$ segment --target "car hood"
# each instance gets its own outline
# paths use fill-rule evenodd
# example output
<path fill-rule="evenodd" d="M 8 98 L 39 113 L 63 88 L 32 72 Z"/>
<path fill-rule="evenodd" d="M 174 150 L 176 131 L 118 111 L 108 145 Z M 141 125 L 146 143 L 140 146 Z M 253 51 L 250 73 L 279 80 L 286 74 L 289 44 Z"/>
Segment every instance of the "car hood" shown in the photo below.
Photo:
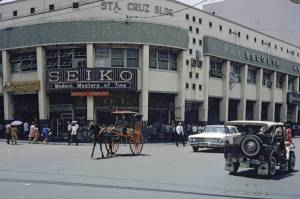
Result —
<path fill-rule="evenodd" d="M 199 134 L 192 135 L 188 137 L 191 138 L 220 138 L 222 139 L 226 137 L 226 134 L 222 133 L 204 133 L 206 132 Z"/>

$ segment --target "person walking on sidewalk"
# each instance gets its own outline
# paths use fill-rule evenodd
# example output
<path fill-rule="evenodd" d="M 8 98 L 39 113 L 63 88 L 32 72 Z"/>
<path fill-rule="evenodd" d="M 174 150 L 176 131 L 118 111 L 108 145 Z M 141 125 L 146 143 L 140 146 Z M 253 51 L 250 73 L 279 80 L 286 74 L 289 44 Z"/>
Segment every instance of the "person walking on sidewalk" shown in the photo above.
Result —
<path fill-rule="evenodd" d="M 71 133 L 71 139 L 69 141 L 68 145 L 71 145 L 72 142 L 75 142 L 76 144 L 76 146 L 78 146 L 78 142 L 77 137 L 79 127 L 76 121 L 72 121 L 71 126 L 72 124 Z"/>
<path fill-rule="evenodd" d="M 44 140 L 42 141 L 46 144 L 48 144 L 49 136 L 50 134 L 51 136 L 51 132 L 47 125 L 44 125 L 43 129 L 42 130 L 42 135 Z"/>
<path fill-rule="evenodd" d="M 182 122 L 179 122 L 176 128 L 176 135 L 177 133 L 176 138 L 176 146 L 178 146 L 178 142 L 181 141 L 183 145 L 184 146 L 185 146 L 185 142 L 184 133 L 183 127 L 181 123 Z"/>
<path fill-rule="evenodd" d="M 6 126 L 6 134 L 7 144 L 10 144 L 11 134 L 11 126 L 12 125 L 8 124 Z"/>
<path fill-rule="evenodd" d="M 15 145 L 17 144 L 18 136 L 17 131 L 18 131 L 16 126 L 13 126 L 11 129 L 11 134 L 12 144 L 16 144 Z"/>

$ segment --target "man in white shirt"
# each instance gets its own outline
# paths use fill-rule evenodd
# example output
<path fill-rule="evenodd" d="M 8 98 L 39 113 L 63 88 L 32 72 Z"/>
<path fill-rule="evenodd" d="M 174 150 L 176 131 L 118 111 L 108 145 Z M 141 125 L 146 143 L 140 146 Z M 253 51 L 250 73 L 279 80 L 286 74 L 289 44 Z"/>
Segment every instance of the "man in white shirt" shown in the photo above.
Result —
<path fill-rule="evenodd" d="M 178 143 L 181 139 L 181 141 L 183 145 L 184 146 L 185 146 L 184 133 L 183 127 L 181 123 L 182 122 L 179 122 L 176 128 L 176 145 L 178 148 Z"/>
<path fill-rule="evenodd" d="M 73 141 L 77 144 L 75 145 L 78 145 L 77 134 L 78 134 L 79 126 L 76 121 L 72 121 L 71 126 L 71 139 L 69 140 L 69 144 L 70 146 Z"/>

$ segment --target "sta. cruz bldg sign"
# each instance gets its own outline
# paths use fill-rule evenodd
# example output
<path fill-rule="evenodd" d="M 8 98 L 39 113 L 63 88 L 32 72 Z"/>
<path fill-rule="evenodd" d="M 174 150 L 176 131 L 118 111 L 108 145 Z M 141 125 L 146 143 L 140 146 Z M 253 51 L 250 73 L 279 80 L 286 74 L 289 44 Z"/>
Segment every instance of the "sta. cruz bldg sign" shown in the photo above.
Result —
<path fill-rule="evenodd" d="M 111 91 L 137 91 L 137 69 L 121 68 L 73 68 L 71 69 L 48 69 L 46 72 L 47 93 L 56 92 L 83 91 L 87 90 L 92 91 L 106 90 Z"/>

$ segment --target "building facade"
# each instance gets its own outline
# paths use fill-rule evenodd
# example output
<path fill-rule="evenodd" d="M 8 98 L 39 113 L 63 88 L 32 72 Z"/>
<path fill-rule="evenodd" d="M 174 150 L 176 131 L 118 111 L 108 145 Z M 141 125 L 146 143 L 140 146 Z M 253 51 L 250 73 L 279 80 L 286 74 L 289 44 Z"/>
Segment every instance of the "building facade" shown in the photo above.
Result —
<path fill-rule="evenodd" d="M 75 120 L 82 121 L 95 120 L 99 123 L 108 124 L 115 122 L 111 112 L 117 110 L 128 110 L 143 113 L 143 121 L 150 123 L 159 122 L 167 124 L 176 121 L 183 121 L 187 123 L 220 123 L 230 120 L 242 119 L 298 122 L 300 60 L 300 48 L 294 45 L 256 31 L 242 25 L 172 0 L 101 1 L 97 0 L 82 1 L 42 0 L 18 0 L 20 1 L 0 4 L 0 44 L 3 87 L 1 91 L 3 97 L 0 101 L 3 114 L 2 120 L 8 121 L 14 119 L 31 121 L 35 119 L 47 122 L 57 129 L 64 125 L 67 120 Z"/>

